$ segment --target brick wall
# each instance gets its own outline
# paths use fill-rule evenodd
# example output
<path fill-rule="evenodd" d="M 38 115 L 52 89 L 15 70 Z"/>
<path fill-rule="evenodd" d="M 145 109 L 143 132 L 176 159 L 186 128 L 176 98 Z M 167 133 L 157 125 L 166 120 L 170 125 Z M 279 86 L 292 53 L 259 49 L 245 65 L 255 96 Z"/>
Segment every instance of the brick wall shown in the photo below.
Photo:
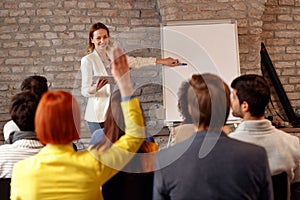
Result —
<path fill-rule="evenodd" d="M 86 53 L 88 37 L 88 32 L 91 24 L 99 21 L 104 23 L 110 28 L 111 34 L 123 39 L 125 50 L 131 54 L 133 50 L 135 55 L 140 55 L 155 56 L 160 45 L 159 38 L 159 27 L 160 19 L 156 1 L 134 1 L 130 0 L 118 1 L 104 1 L 54 0 L 50 1 L 46 0 L 25 0 L 18 1 L 4 0 L 0 2 L 0 43 L 1 47 L 0 54 L 0 92 L 0 134 L 2 137 L 2 128 L 5 122 L 10 119 L 8 112 L 10 98 L 19 91 L 21 81 L 26 77 L 33 74 L 37 74 L 46 76 L 51 84 L 51 90 L 63 89 L 71 92 L 75 95 L 81 106 L 83 115 L 85 106 L 85 99 L 80 94 L 80 60 Z M 141 94 L 147 90 L 138 87 L 146 84 L 141 79 L 161 80 L 161 70 L 158 66 L 154 68 L 145 68 L 142 75 L 137 71 L 133 72 L 136 78 L 137 92 Z M 151 93 L 158 97 L 154 99 L 149 98 L 143 101 L 146 115 L 152 103 L 158 102 L 162 102 L 161 93 L 161 89 L 153 88 Z M 86 125 L 84 121 L 82 123 L 82 134 L 88 136 Z"/>
<path fill-rule="evenodd" d="M 263 25 L 263 32 L 262 37 L 264 41 L 274 65 L 277 73 L 283 86 L 286 93 L 294 109 L 296 105 L 300 105 L 300 81 L 299 77 L 300 73 L 299 66 L 300 68 L 300 24 L 299 26 L 300 18 L 300 1 L 296 0 L 281 0 L 275 1 L 274 0 L 266 2 L 266 8 L 264 12 Z M 276 97 L 273 98 L 276 100 Z"/>
<path fill-rule="evenodd" d="M 80 94 L 80 58 L 85 55 L 87 44 L 87 35 L 91 24 L 100 21 L 108 25 L 112 35 L 120 38 L 125 49 L 130 54 L 148 56 L 159 56 L 160 39 L 159 28 L 160 22 L 177 20 L 230 19 L 236 19 L 238 24 L 240 62 L 242 74 L 249 73 L 260 73 L 260 42 L 265 41 L 271 57 L 278 72 L 293 106 L 300 103 L 299 91 L 300 87 L 298 76 L 300 33 L 299 28 L 299 0 L 213 0 L 129 0 L 115 1 L 109 0 L 105 1 L 55 0 L 22 0 L 18 1 L 2 0 L 0 4 L 0 65 L 0 136 L 4 124 L 9 118 L 8 110 L 10 97 L 18 92 L 21 81 L 27 76 L 34 74 L 45 75 L 51 83 L 51 90 L 62 89 L 72 92 L 76 97 L 84 112 L 85 100 Z M 147 123 L 155 126 L 156 122 L 151 114 L 151 109 L 154 103 L 162 103 L 162 89 L 157 85 L 161 84 L 161 67 L 148 67 L 142 70 L 133 71 L 137 88 L 139 94 L 145 94 L 143 105 L 147 119 Z M 88 135 L 86 125 L 82 122 L 82 135 Z M 154 87 L 148 84 L 155 82 Z"/>

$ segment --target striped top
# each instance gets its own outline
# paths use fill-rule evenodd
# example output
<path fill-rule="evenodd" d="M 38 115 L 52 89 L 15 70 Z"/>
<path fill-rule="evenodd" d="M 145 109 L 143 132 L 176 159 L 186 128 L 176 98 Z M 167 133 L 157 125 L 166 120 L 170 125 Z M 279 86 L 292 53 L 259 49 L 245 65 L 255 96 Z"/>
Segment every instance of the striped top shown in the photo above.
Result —
<path fill-rule="evenodd" d="M 22 139 L 17 141 L 12 144 L 8 144 L 0 145 L 0 178 L 11 178 L 12 170 L 15 163 L 26 158 L 36 154 L 37 153 L 44 147 L 38 140 L 34 140 Z"/>

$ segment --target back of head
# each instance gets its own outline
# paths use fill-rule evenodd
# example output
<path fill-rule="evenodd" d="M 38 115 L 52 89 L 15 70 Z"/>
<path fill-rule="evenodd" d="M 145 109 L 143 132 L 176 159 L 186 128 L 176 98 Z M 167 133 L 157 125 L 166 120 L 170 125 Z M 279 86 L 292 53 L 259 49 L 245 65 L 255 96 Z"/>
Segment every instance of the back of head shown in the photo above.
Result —
<path fill-rule="evenodd" d="M 39 100 L 43 94 L 48 91 L 48 87 L 47 80 L 45 77 L 37 75 L 33 75 L 35 76 L 31 76 L 23 80 L 22 84 L 21 85 L 21 90 L 23 91 L 28 90 L 36 94 L 38 96 Z"/>
<path fill-rule="evenodd" d="M 193 120 L 194 124 L 198 126 L 202 126 L 206 128 L 219 129 L 226 123 L 229 114 L 230 106 L 230 91 L 227 85 L 222 79 L 215 75 L 211 74 L 194 74 L 189 82 L 191 86 L 188 92 L 188 98 L 189 110 Z"/>
<path fill-rule="evenodd" d="M 29 91 L 24 91 L 13 96 L 13 97 L 11 101 L 10 114 L 13 121 L 14 121 L 21 131 L 34 131 L 34 121 L 35 115 L 39 100 L 37 96 L 33 93 Z"/>
<path fill-rule="evenodd" d="M 184 123 L 188 124 L 193 123 L 193 122 L 188 110 L 188 100 L 187 98 L 188 94 L 188 90 L 190 87 L 190 83 L 186 81 L 183 81 L 180 86 L 177 94 L 178 96 L 178 103 L 177 105 L 181 115 L 182 115 Z"/>
<path fill-rule="evenodd" d="M 250 75 L 243 75 L 238 77 L 231 83 L 231 87 L 236 90 L 236 94 L 239 99 L 239 103 L 241 104 L 245 101 L 248 103 L 251 116 L 258 117 L 260 117 L 264 115 L 265 108 L 267 105 L 270 99 L 270 91 L 269 87 L 267 83 L 262 76 L 257 75 L 253 74 L 248 74 Z"/>
<path fill-rule="evenodd" d="M 70 93 L 63 91 L 55 91 L 51 92 L 48 92 L 43 95 L 38 106 L 36 113 L 35 122 L 36 131 L 38 139 L 44 144 L 68 144 L 75 140 L 79 139 L 80 121 L 80 110 L 79 106 L 77 102 Z"/>

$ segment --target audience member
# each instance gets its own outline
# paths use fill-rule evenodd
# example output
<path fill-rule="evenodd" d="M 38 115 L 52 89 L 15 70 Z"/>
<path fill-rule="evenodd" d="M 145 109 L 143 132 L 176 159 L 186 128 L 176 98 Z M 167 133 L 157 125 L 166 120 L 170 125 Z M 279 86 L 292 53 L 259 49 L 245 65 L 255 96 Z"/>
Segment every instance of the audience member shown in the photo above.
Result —
<path fill-rule="evenodd" d="M 34 127 L 34 120 L 36 109 L 38 105 L 39 100 L 37 96 L 33 93 L 29 91 L 25 91 L 14 95 L 11 101 L 10 114 L 12 119 L 20 130 L 14 131 L 11 133 L 9 139 L 8 137 L 9 144 L 5 144 L 0 146 L 0 178 L 11 178 L 11 176 L 14 164 L 19 161 L 38 153 L 43 146 L 37 138 Z"/>
<path fill-rule="evenodd" d="M 37 95 L 40 100 L 41 97 L 48 89 L 47 79 L 45 77 L 37 75 L 32 75 L 34 76 L 30 76 L 23 80 L 23 81 L 21 84 L 21 91 L 30 91 Z M 13 120 L 9 120 L 4 126 L 3 129 L 4 139 L 7 140 L 11 132 L 20 130 L 19 128 Z"/>
<path fill-rule="evenodd" d="M 188 111 L 187 93 L 190 86 L 190 83 L 187 81 L 183 81 L 180 86 L 177 94 L 178 96 L 178 109 L 183 119 L 182 123 L 180 125 L 173 128 L 170 133 L 171 140 L 170 142 L 170 146 L 172 146 L 189 138 L 196 132 L 196 129 L 194 125 L 191 117 Z"/>
<path fill-rule="evenodd" d="M 187 97 L 189 86 L 190 88 L 190 83 L 187 81 L 183 81 L 178 91 L 178 108 L 183 119 L 182 123 L 171 130 L 170 135 L 171 139 L 170 146 L 172 146 L 189 138 L 193 136 L 195 136 L 195 134 L 197 130 L 193 122 L 188 110 L 188 101 Z M 227 134 L 231 131 L 227 125 L 223 126 L 222 131 Z"/>
<path fill-rule="evenodd" d="M 225 200 L 242 199 L 273 199 L 272 185 L 270 173 L 265 149 L 261 147 L 229 138 L 226 134 L 221 131 L 223 126 L 227 119 L 230 108 L 230 92 L 228 86 L 217 76 L 210 74 L 205 74 L 201 75 L 193 75 L 190 81 L 191 86 L 188 91 L 188 104 L 189 112 L 198 131 L 195 138 L 191 138 L 169 148 L 161 151 L 156 155 L 156 168 L 154 180 L 154 200 L 167 199 L 221 199 Z"/>
<path fill-rule="evenodd" d="M 80 109 L 78 104 L 74 97 L 69 93 L 63 91 L 49 92 L 43 95 L 36 112 L 35 123 L 37 135 L 41 142 L 47 145 L 37 154 L 15 164 L 13 171 L 11 185 L 11 199 L 37 200 L 44 199 L 87 199 L 91 200 L 102 199 L 101 186 L 121 169 L 132 158 L 134 154 L 140 147 L 144 140 L 145 134 L 144 125 L 144 121 L 138 99 L 130 96 L 134 93 L 132 87 L 130 80 L 129 68 L 126 57 L 118 47 L 113 53 L 113 58 L 112 73 L 119 87 L 122 98 L 122 106 L 125 123 L 125 134 L 107 150 L 91 148 L 87 151 L 75 152 L 72 147 L 71 142 L 79 138 L 80 122 Z"/>
<path fill-rule="evenodd" d="M 153 152 L 158 150 L 158 145 L 152 142 L 144 141 L 138 152 L 130 162 L 119 172 L 112 178 L 105 183 L 102 187 L 103 196 L 105 200 L 120 200 L 124 199 L 139 200 L 143 199 L 146 200 L 152 200 L 153 182 L 154 158 Z M 99 129 L 94 132 L 92 136 L 91 143 L 96 145 L 94 147 L 100 148 L 104 145 L 108 148 L 114 143 L 122 136 L 125 134 L 124 130 L 125 126 L 124 121 L 123 114 L 120 103 L 121 101 L 121 96 L 119 90 L 112 93 L 110 103 L 106 115 L 106 119 L 104 123 L 104 129 Z"/>
<path fill-rule="evenodd" d="M 291 135 L 275 128 L 269 120 L 265 119 L 264 112 L 265 114 L 265 109 L 270 99 L 270 90 L 268 85 L 264 78 L 258 75 L 254 75 L 243 75 L 235 79 L 231 84 L 232 90 L 233 88 L 231 101 L 233 114 L 234 116 L 242 118 L 242 122 L 238 126 L 229 136 L 232 138 L 251 143 L 264 147 L 267 152 L 271 175 L 276 175 L 285 172 L 287 173 L 290 181 L 300 181 L 299 177 L 295 177 L 295 170 L 299 170 L 300 150 L 299 138 Z"/>

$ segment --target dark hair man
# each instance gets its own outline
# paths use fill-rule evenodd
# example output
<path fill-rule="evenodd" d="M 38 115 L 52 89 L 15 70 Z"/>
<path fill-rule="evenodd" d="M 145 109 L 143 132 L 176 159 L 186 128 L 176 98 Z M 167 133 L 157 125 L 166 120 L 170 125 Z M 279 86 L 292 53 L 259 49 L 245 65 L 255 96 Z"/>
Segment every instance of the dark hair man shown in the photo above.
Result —
<path fill-rule="evenodd" d="M 271 175 L 276 175 L 286 171 L 288 175 L 290 182 L 300 181 L 300 177 L 294 175 L 300 174 L 298 165 L 300 158 L 300 149 L 299 138 L 291 135 L 275 128 L 269 120 L 265 119 L 264 113 L 267 105 L 270 99 L 270 90 L 268 85 L 262 76 L 253 74 L 238 76 L 231 84 L 232 90 L 232 95 L 231 102 L 233 114 L 234 116 L 242 118 L 242 121 L 233 133 L 229 135 L 232 138 L 251 143 L 264 147 L 267 152 Z"/>

